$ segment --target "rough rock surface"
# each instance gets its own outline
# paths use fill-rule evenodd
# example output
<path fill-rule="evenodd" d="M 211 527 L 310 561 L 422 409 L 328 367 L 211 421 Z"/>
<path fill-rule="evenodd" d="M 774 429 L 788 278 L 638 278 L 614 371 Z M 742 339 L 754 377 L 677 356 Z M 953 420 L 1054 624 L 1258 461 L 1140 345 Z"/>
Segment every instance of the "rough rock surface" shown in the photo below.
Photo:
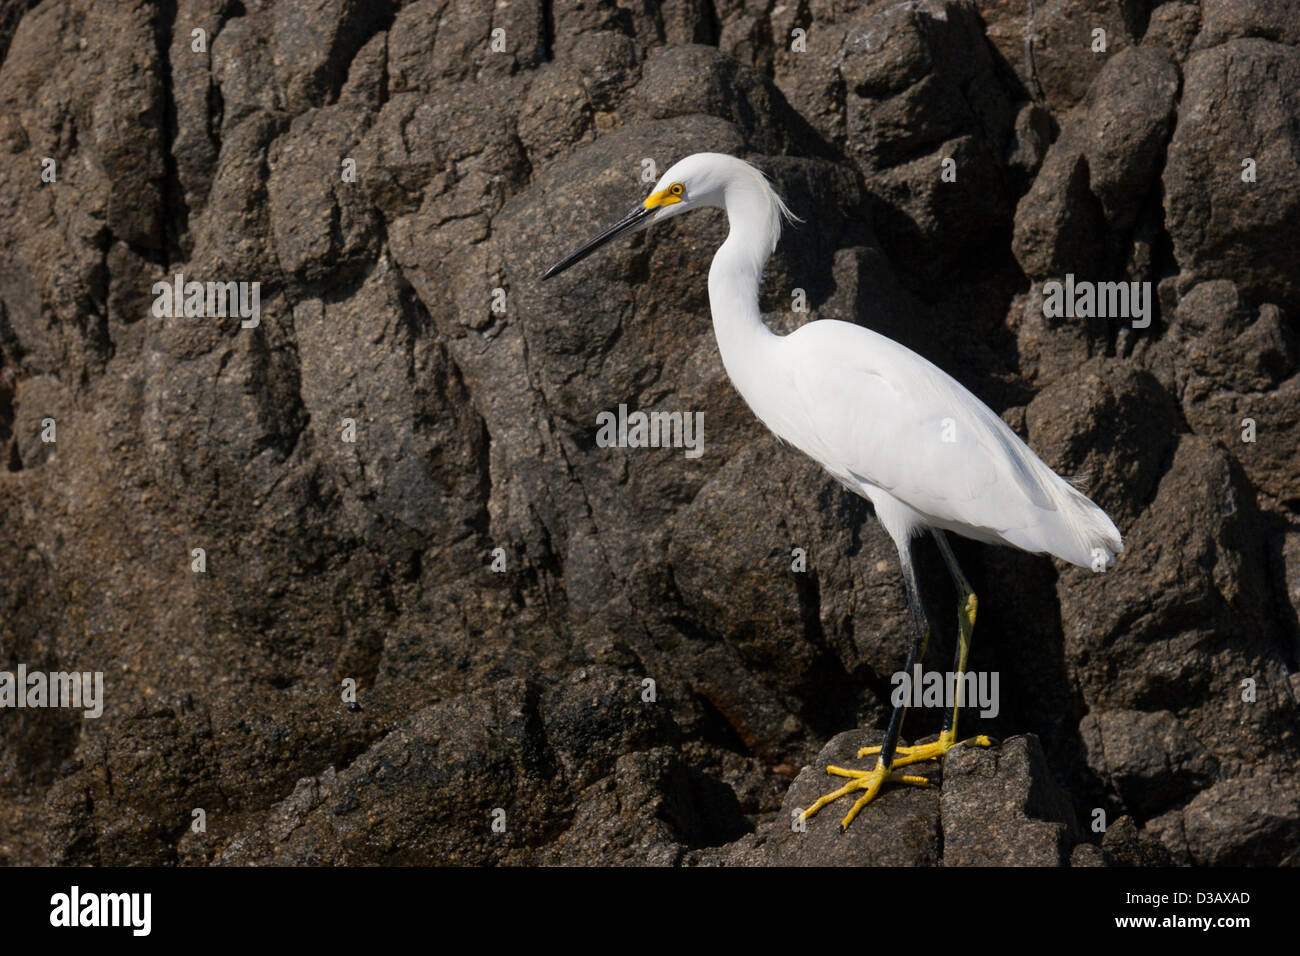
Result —
<path fill-rule="evenodd" d="M 1286 2 L 1089 0 L 765 3 L 738 0 L 301 3 L 294 0 L 3 0 L 0 20 L 0 669 L 103 671 L 104 716 L 67 709 L 0 709 L 0 864 L 443 863 L 1265 865 L 1297 862 L 1300 659 L 1300 27 Z M 959 540 L 956 553 L 982 599 L 971 667 L 1000 675 L 1000 713 L 962 728 L 1006 738 L 997 748 L 953 750 L 931 788 L 891 787 L 842 835 L 839 805 L 792 831 L 791 815 L 831 783 L 822 767 L 880 739 L 907 640 L 906 611 L 894 549 L 868 508 L 762 429 L 724 376 L 707 317 L 706 271 L 726 221 L 703 211 L 631 239 L 544 286 L 540 272 L 645 193 L 645 174 L 699 149 L 737 153 L 763 166 L 799 217 L 767 269 L 762 306 L 776 329 L 828 317 L 868 324 L 942 365 L 998 411 L 1062 474 L 1081 475 L 1124 533 L 1127 551 L 1106 575 Z M 598 446 L 595 417 L 620 406 L 705 413 L 705 454 Z M 1065 277 L 1151 283 L 1151 321 L 1047 315 L 1044 285 Z M 260 318 L 156 316 L 154 283 L 259 282 Z M 952 653 L 951 585 L 927 542 L 918 556 L 938 669 Z M 935 734 L 938 708 L 909 715 L 909 736 Z"/>

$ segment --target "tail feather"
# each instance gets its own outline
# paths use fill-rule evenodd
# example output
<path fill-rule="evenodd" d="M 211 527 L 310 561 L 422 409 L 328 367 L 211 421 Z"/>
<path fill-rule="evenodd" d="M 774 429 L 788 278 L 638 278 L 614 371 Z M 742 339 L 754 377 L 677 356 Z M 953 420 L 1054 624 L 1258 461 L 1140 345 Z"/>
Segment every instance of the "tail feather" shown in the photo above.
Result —
<path fill-rule="evenodd" d="M 1097 505 L 1059 475 L 1050 492 L 1055 500 L 1058 515 L 1067 539 L 1057 548 L 1050 549 L 1053 554 L 1077 565 L 1100 571 L 1113 566 L 1117 557 L 1123 550 L 1122 537 L 1110 517 Z"/>

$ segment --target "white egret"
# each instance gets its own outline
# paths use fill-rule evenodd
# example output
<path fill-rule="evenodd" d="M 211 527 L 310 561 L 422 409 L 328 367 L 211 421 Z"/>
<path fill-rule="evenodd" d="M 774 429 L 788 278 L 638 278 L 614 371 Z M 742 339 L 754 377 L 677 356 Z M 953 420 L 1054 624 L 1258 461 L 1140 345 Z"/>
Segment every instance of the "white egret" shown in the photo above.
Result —
<path fill-rule="evenodd" d="M 805 818 L 840 796 L 863 791 L 841 824 L 845 828 L 887 781 L 926 785 L 926 778 L 897 773 L 899 767 L 941 757 L 955 744 L 960 695 L 978 603 L 943 534 L 946 530 L 983 542 L 1054 555 L 1073 564 L 1103 571 L 1124 547 L 1115 525 L 1099 507 L 1042 462 L 1002 419 L 948 374 L 907 348 L 864 327 L 836 320 L 813 321 L 782 337 L 764 324 L 758 307 L 762 269 L 778 243 L 782 217 L 794 218 L 760 171 L 742 160 L 723 154 L 699 153 L 681 160 L 664 174 L 649 197 L 622 219 L 549 270 L 543 278 L 555 276 L 612 240 L 699 207 L 721 207 L 729 217 L 729 235 L 715 254 L 709 273 L 709 298 L 716 338 L 726 373 L 758 418 L 780 438 L 810 456 L 847 488 L 868 500 L 897 547 L 911 618 L 911 633 L 905 674 L 912 675 L 930 633 L 918 592 L 910 541 L 925 530 L 932 532 L 959 592 L 958 637 L 954 665 L 958 695 L 937 742 L 910 747 L 897 746 L 906 706 L 894 707 L 881 747 L 864 748 L 857 757 L 877 756 L 870 769 L 826 768 L 850 781 L 805 810 Z M 987 736 L 963 742 L 988 746 Z"/>

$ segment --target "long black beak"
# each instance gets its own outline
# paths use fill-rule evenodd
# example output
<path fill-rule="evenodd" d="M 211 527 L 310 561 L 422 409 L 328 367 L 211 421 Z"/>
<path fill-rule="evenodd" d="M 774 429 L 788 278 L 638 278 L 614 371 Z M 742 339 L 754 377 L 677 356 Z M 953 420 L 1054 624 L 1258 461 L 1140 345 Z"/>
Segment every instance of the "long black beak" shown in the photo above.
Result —
<path fill-rule="evenodd" d="M 639 203 L 631 212 L 597 236 L 584 244 L 574 252 L 552 267 L 541 277 L 544 281 L 562 272 L 590 255 L 603 245 L 642 226 L 653 214 L 656 210 L 652 208 L 646 208 Z"/>

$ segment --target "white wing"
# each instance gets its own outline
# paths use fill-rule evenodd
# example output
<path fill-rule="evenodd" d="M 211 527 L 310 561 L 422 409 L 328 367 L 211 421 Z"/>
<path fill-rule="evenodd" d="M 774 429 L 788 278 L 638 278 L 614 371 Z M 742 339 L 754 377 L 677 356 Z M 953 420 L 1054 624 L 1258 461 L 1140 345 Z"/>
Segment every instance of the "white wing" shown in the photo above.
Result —
<path fill-rule="evenodd" d="M 949 375 L 914 352 L 870 330 L 844 322 L 822 320 L 805 325 L 784 339 L 794 394 L 802 408 L 788 409 L 787 427 L 800 434 L 785 436 L 843 480 L 882 489 L 920 514 L 930 524 L 981 540 L 1003 542 L 1031 552 L 1048 552 L 1085 567 L 1094 564 L 1099 549 L 1107 566 L 1122 548 L 1121 537 L 1105 513 L 1056 474 L 989 408 Z"/>

